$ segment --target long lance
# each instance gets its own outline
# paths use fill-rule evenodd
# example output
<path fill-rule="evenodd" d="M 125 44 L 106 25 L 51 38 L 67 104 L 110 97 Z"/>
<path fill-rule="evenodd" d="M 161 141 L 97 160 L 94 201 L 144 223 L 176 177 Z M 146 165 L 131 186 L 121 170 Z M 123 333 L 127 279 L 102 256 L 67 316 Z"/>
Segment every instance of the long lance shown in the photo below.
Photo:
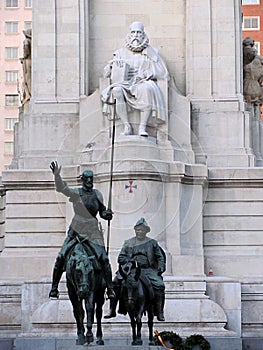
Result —
<path fill-rule="evenodd" d="M 112 127 L 112 131 L 111 154 L 110 173 L 109 195 L 108 198 L 108 209 L 112 210 L 112 193 L 113 173 L 113 168 L 114 152 L 115 132 L 115 125 L 116 105 L 116 101 L 114 101 L 113 108 L 113 117 L 112 121 L 113 121 Z M 110 232 L 110 220 L 108 220 L 107 238 L 107 242 L 106 249 L 107 255 L 109 252 Z"/>

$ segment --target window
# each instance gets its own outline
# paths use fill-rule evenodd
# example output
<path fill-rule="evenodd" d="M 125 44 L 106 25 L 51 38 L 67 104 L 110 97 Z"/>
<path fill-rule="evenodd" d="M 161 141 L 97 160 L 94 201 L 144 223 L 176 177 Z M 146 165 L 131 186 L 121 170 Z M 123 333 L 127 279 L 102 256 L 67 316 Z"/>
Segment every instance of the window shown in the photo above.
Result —
<path fill-rule="evenodd" d="M 24 30 L 31 29 L 32 27 L 32 21 L 25 21 L 24 24 Z"/>
<path fill-rule="evenodd" d="M 8 8 L 18 7 L 18 0 L 5 0 L 5 6 Z"/>
<path fill-rule="evenodd" d="M 25 0 L 25 7 L 27 8 L 31 8 L 32 6 L 32 0 Z"/>
<path fill-rule="evenodd" d="M 243 20 L 243 30 L 258 30 L 260 29 L 259 25 L 260 21 L 260 19 L 257 15 L 257 17 L 244 17 Z"/>
<path fill-rule="evenodd" d="M 243 0 L 242 3 L 242 5 L 253 5 L 251 4 L 255 5 L 254 4 L 256 5 L 260 3 L 260 0 Z"/>
<path fill-rule="evenodd" d="M 5 118 L 5 130 L 12 130 L 12 132 L 14 128 L 14 124 L 19 121 L 18 120 L 17 118 Z"/>
<path fill-rule="evenodd" d="M 14 143 L 12 142 L 4 142 L 4 154 L 10 154 L 10 155 L 14 153 Z"/>
<path fill-rule="evenodd" d="M 18 57 L 18 47 L 6 47 L 5 50 L 5 58 L 8 59 L 17 59 Z"/>
<path fill-rule="evenodd" d="M 5 33 L 18 33 L 18 22 L 5 22 Z"/>
<path fill-rule="evenodd" d="M 5 95 L 5 106 L 13 106 L 17 107 L 19 104 L 19 96 L 17 94 L 11 95 L 11 94 L 9 95 Z"/>
<path fill-rule="evenodd" d="M 5 72 L 6 78 L 6 82 L 9 83 L 17 82 L 18 80 L 18 71 L 7 71 Z"/>
<path fill-rule="evenodd" d="M 257 50 L 258 55 L 260 55 L 260 42 L 254 42 L 254 45 Z"/>

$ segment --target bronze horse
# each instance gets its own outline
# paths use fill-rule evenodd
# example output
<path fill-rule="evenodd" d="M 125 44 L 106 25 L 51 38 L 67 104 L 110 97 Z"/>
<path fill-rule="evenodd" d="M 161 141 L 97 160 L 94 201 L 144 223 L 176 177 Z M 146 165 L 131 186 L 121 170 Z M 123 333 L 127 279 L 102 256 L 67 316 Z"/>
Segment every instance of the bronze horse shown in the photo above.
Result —
<path fill-rule="evenodd" d="M 75 317 L 77 326 L 77 337 L 76 344 L 78 345 L 91 344 L 94 340 L 92 329 L 94 320 L 95 306 L 96 308 L 97 332 L 96 331 L 97 345 L 104 345 L 101 323 L 102 315 L 102 308 L 104 303 L 105 283 L 101 271 L 94 268 L 95 260 L 95 255 L 91 256 L 84 244 L 78 243 L 74 247 L 69 256 L 66 266 L 66 274 L 67 286 L 69 298 L 72 304 L 74 317 Z M 86 310 L 87 324 L 87 331 L 85 336 L 84 320 Z M 83 307 L 83 302 L 85 307 L 85 311 Z"/>
<path fill-rule="evenodd" d="M 154 345 L 153 334 L 153 326 L 154 310 L 153 297 L 149 294 L 151 294 L 149 288 L 142 282 L 141 278 L 141 270 L 137 263 L 133 261 L 128 263 L 124 265 L 119 265 L 119 271 L 123 279 L 121 290 L 120 300 L 123 304 L 129 315 L 131 324 L 132 332 L 132 345 L 142 345 L 143 343 L 141 335 L 142 322 L 142 318 L 146 311 L 148 317 L 149 345 Z"/>

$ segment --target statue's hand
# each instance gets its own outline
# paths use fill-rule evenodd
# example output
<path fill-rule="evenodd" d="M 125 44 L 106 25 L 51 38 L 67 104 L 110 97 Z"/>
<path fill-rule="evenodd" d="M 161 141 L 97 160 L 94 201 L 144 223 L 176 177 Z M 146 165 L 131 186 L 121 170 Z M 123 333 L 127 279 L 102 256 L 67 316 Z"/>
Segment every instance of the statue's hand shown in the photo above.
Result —
<path fill-rule="evenodd" d="M 58 165 L 57 161 L 52 161 L 50 165 L 50 168 L 53 173 L 55 176 L 60 174 L 61 168 L 62 167 Z"/>
<path fill-rule="evenodd" d="M 157 273 L 159 277 L 160 276 L 161 276 L 164 271 L 162 269 L 158 269 Z"/>
<path fill-rule="evenodd" d="M 138 75 L 135 77 L 135 83 L 140 83 L 138 82 L 144 79 L 144 77 L 142 77 Z"/>
<path fill-rule="evenodd" d="M 106 220 L 112 220 L 113 216 L 113 213 L 111 209 L 106 209 L 108 210 L 105 210 L 103 214 L 103 218 Z"/>
<path fill-rule="evenodd" d="M 124 67 L 123 66 L 125 62 L 123 59 L 119 59 L 115 58 L 111 61 L 113 63 L 111 64 L 116 64 L 116 66 L 120 67 Z"/>
<path fill-rule="evenodd" d="M 153 77 L 153 73 L 149 70 L 144 70 L 144 71 L 139 73 L 135 78 L 135 81 L 136 83 L 142 80 L 151 80 Z"/>
<path fill-rule="evenodd" d="M 143 72 L 146 79 L 147 80 L 151 80 L 153 78 L 153 74 L 150 70 L 146 70 Z"/>

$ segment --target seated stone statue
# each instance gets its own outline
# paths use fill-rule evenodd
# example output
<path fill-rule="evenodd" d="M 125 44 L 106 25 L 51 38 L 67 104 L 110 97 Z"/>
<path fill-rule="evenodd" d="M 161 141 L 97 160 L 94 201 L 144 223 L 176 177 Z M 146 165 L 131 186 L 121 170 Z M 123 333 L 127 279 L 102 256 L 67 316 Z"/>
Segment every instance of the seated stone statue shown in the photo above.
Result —
<path fill-rule="evenodd" d="M 134 226 L 135 236 L 125 241 L 118 257 L 118 262 L 120 265 L 124 265 L 130 262 L 136 262 L 140 268 L 143 279 L 148 281 L 153 291 L 154 299 L 155 314 L 159 321 L 164 321 L 164 313 L 163 311 L 165 299 L 165 286 L 163 281 L 162 274 L 166 268 L 166 260 L 165 253 L 159 245 L 157 241 L 146 236 L 149 231 L 150 233 L 150 228 L 144 218 L 140 218 Z M 118 271 L 113 281 L 114 290 L 116 298 L 110 301 L 110 310 L 109 314 L 105 315 L 104 318 L 116 317 L 116 307 L 119 298 L 120 302 L 119 313 L 125 313 L 121 301 L 121 290 L 122 278 Z"/>
<path fill-rule="evenodd" d="M 143 24 L 139 22 L 133 22 L 130 27 L 130 32 L 126 38 L 126 47 L 120 49 L 114 52 L 113 57 L 109 62 L 104 69 L 104 77 L 110 78 L 110 85 L 105 88 L 101 93 L 101 99 L 103 103 L 103 114 L 109 116 L 112 112 L 109 106 L 116 101 L 116 117 L 121 119 L 124 125 L 123 135 L 130 135 L 133 133 L 131 124 L 129 118 L 128 111 L 134 109 L 140 111 L 140 121 L 138 134 L 142 136 L 148 136 L 146 129 L 149 118 L 151 117 L 155 118 L 156 124 L 165 122 L 165 115 L 167 107 L 165 103 L 164 95 L 158 85 L 158 79 L 168 79 L 168 72 L 165 64 L 155 48 L 149 45 L 149 40 L 144 30 Z"/>

